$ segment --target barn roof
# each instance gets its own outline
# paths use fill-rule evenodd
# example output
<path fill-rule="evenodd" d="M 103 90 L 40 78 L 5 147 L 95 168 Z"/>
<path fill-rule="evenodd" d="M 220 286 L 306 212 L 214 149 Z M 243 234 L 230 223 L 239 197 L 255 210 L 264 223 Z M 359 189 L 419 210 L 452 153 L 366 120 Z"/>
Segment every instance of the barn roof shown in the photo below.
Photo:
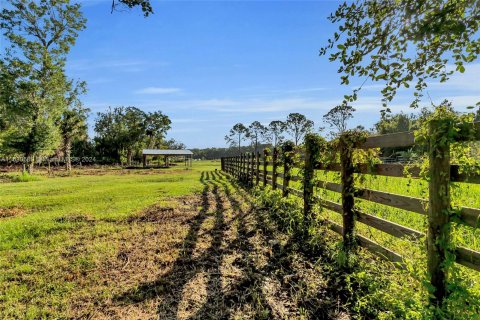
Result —
<path fill-rule="evenodd" d="M 142 155 L 169 155 L 178 156 L 193 155 L 193 152 L 189 150 L 179 150 L 161 149 L 143 149 Z"/>

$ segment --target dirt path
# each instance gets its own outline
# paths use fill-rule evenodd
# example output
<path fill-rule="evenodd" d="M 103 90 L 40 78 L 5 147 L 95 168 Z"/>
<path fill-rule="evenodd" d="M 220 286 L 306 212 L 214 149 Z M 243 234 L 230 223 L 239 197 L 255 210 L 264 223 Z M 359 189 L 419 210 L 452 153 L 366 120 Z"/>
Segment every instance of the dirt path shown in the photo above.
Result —
<path fill-rule="evenodd" d="M 114 261 L 107 261 L 98 280 L 105 286 L 96 286 L 95 294 L 86 293 L 84 298 L 72 303 L 72 313 L 79 318 L 102 319 L 348 319 L 347 315 L 341 312 L 337 299 L 329 296 L 327 281 L 322 278 L 320 266 L 305 259 L 289 250 L 290 245 L 288 237 L 280 233 L 252 206 L 249 196 L 243 189 L 231 184 L 222 172 L 202 172 L 201 180 L 204 186 L 202 195 L 179 199 L 177 208 L 152 207 L 127 222 L 132 225 L 130 233 L 122 238 L 121 247 Z M 114 286 L 114 297 L 103 298 L 101 293 Z"/>

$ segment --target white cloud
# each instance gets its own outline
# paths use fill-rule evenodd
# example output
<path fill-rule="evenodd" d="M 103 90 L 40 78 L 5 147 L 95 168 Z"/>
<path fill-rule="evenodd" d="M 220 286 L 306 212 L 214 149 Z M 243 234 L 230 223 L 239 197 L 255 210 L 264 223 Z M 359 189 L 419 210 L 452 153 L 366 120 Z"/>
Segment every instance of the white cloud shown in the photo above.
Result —
<path fill-rule="evenodd" d="M 173 124 L 182 124 L 182 123 L 186 124 L 203 122 L 207 122 L 216 121 L 212 119 L 206 119 L 188 118 L 172 118 L 171 120 Z"/>
<path fill-rule="evenodd" d="M 113 71 L 126 72 L 139 72 L 149 68 L 160 66 L 160 67 L 167 66 L 169 63 L 158 61 L 150 61 L 135 59 L 110 59 L 106 57 L 99 56 L 94 59 L 79 59 L 68 61 L 67 68 L 73 71 L 85 71 L 103 69 L 113 69 Z"/>
<path fill-rule="evenodd" d="M 140 89 L 134 92 L 137 94 L 166 94 L 177 93 L 182 91 L 183 90 L 179 88 L 163 87 L 148 87 Z"/>
<path fill-rule="evenodd" d="M 472 91 L 476 94 L 480 96 L 480 63 L 466 64 L 464 73 L 455 72 L 450 78 L 450 79 L 443 83 L 437 82 L 433 82 L 429 84 L 429 88 L 440 90 L 453 90 Z M 455 70 L 455 65 L 448 65 L 446 70 Z"/>
<path fill-rule="evenodd" d="M 316 88 L 310 88 L 296 89 L 284 91 L 286 93 L 305 93 L 312 92 L 323 91 L 327 89 L 327 88 L 322 87 L 318 87 Z"/>
<path fill-rule="evenodd" d="M 452 105 L 459 111 L 469 111 L 465 108 L 468 106 L 472 106 L 476 105 L 476 103 L 480 102 L 480 94 L 478 95 L 460 95 L 448 97 L 446 99 L 452 102 Z M 440 102 L 442 101 L 437 101 Z"/>

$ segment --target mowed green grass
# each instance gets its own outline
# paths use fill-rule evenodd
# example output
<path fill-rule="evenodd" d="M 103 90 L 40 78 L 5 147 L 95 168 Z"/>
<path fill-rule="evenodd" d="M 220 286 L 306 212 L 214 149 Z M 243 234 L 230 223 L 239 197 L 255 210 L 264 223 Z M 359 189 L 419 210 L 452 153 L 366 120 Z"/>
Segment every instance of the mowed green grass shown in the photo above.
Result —
<path fill-rule="evenodd" d="M 38 181 L 20 182 L 0 182 L 0 213 L 14 212 L 13 216 L 0 218 L 0 291 L 0 319 L 16 318 L 34 319 L 63 317 L 74 293 L 81 294 L 77 275 L 89 275 L 105 258 L 116 254 L 118 243 L 131 232 L 128 225 L 121 222 L 151 205 L 175 206 L 175 197 L 201 192 L 204 186 L 200 180 L 202 171 L 220 169 L 220 162 L 203 161 L 193 163 L 193 168 L 186 170 L 182 165 L 168 169 L 124 170 L 90 170 L 86 173 L 79 172 L 69 177 L 54 177 L 40 176 Z M 70 281 L 68 274 L 75 275 L 75 280 Z"/>
<path fill-rule="evenodd" d="M 16 217 L 2 219 L 0 225 L 0 250 L 11 249 L 21 249 L 35 239 L 63 229 L 68 229 L 73 226 L 66 223 L 58 223 L 55 218 L 67 215 L 86 215 L 96 219 L 121 219 L 140 209 L 153 204 L 167 197 L 184 195 L 200 191 L 203 186 L 199 181 L 200 171 L 219 169 L 220 162 L 204 161 L 194 163 L 192 169 L 185 170 L 183 166 L 173 167 L 169 169 L 135 170 L 113 170 L 109 173 L 104 172 L 100 175 L 84 175 L 52 178 L 40 177 L 40 181 L 5 183 L 0 183 L 0 208 L 18 208 L 24 213 Z"/>

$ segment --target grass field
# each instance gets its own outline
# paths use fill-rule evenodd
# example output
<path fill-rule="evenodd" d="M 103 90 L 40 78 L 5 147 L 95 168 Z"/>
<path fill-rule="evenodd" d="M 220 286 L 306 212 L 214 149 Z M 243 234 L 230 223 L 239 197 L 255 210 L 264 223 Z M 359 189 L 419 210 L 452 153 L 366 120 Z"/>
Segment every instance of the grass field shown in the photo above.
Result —
<path fill-rule="evenodd" d="M 143 210 L 154 205 L 167 208 L 178 206 L 178 197 L 199 194 L 204 187 L 199 178 L 202 171 L 209 171 L 219 168 L 219 162 L 195 162 L 192 170 L 186 170 L 181 166 L 168 169 L 136 170 L 83 170 L 75 172 L 72 177 L 55 177 L 39 176 L 37 181 L 21 182 L 0 182 L 0 281 L 0 318 L 33 318 L 58 316 L 67 314 L 69 301 L 90 289 L 86 286 L 75 281 L 87 275 L 110 256 L 116 253 L 123 237 L 128 237 L 133 232 L 130 225 L 122 222 Z"/>
<path fill-rule="evenodd" d="M 180 167 L 163 170 L 82 169 L 67 177 L 42 175 L 27 182 L 8 182 L 16 179 L 10 175 L 1 177 L 0 213 L 0 319 L 307 319 L 330 318 L 347 319 L 347 309 L 342 303 L 333 280 L 322 269 L 317 256 L 310 260 L 297 253 L 288 235 L 276 231 L 263 210 L 254 210 L 254 202 L 250 194 L 227 178 L 219 169 L 219 162 L 195 162 L 191 171 Z"/>
<path fill-rule="evenodd" d="M 350 319 L 349 312 L 361 314 L 372 305 L 374 309 L 390 308 L 390 305 L 380 305 L 375 295 L 360 296 L 357 291 L 339 287 L 339 276 L 330 258 L 298 252 L 292 236 L 276 230 L 275 223 L 269 220 L 269 208 L 256 208 L 250 193 L 232 183 L 219 169 L 220 162 L 194 162 L 193 168 L 173 167 L 169 169 L 77 169 L 71 176 L 41 174 L 22 183 L 13 174 L 0 175 L 0 319 Z M 419 180 L 368 176 L 362 183 L 369 188 L 425 198 L 425 183 Z M 358 224 L 359 232 L 407 257 L 424 261 L 423 242 L 413 245 L 408 241 L 389 236 L 365 225 Z M 358 204 L 364 211 L 424 232 L 426 221 L 424 216 L 364 201 Z M 454 191 L 455 202 L 465 206 L 480 207 L 479 185 L 462 184 Z M 374 289 L 377 295 L 397 281 L 402 291 L 393 291 L 408 297 L 408 290 L 421 290 L 421 283 L 410 282 L 411 277 L 395 279 L 395 273 L 381 285 L 384 289 Z M 478 229 L 457 227 L 460 244 L 478 250 Z M 388 276 L 388 268 L 373 264 L 365 269 L 376 281 Z M 479 292 L 479 272 L 462 270 L 464 276 L 470 281 L 470 292 Z M 339 194 L 317 190 L 318 195 L 339 202 Z M 338 177 L 331 173 L 317 172 L 322 180 L 338 181 Z M 325 210 L 319 215 L 340 221 L 340 215 Z M 340 240 L 332 234 L 327 239 L 333 247 Z M 400 284 L 409 278 L 409 287 Z M 372 256 L 364 257 L 367 265 Z M 396 298 L 396 305 L 405 303 Z"/>

